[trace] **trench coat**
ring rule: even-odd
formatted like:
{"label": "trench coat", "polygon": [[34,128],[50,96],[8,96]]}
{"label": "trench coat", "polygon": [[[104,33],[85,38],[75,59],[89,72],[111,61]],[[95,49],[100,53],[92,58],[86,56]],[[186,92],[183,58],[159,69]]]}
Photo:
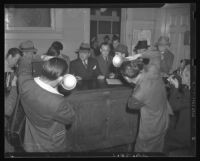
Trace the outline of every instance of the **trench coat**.
{"label": "trench coat", "polygon": [[[152,62],[150,59],[150,64],[146,66],[142,72],[139,82],[137,82],[132,95],[128,100],[128,107],[132,109],[140,109],[140,113],[141,115],[140,119],[138,135],[136,140],[135,149],[136,152],[162,152],[164,147],[164,139],[168,128],[169,122],[169,116],[171,109],[167,99],[166,93],[165,86],[160,74],[159,65],[159,59],[156,60],[154,56]],[[157,62],[154,65],[153,61]]]}

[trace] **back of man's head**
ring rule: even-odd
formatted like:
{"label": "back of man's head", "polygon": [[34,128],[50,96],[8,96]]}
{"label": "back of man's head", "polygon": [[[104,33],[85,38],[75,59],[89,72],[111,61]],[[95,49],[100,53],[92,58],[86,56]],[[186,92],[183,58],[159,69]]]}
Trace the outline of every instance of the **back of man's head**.
{"label": "back of man's head", "polygon": [[21,49],[20,51],[18,48],[10,48],[7,53],[6,58],[7,58],[11,55],[13,57],[15,57],[18,53],[21,57],[22,55]]}
{"label": "back of man's head", "polygon": [[114,35],[112,39],[112,41],[116,41],[116,39],[119,43],[119,37],[116,35]]}
{"label": "back of man's head", "polygon": [[42,71],[41,76],[51,81],[53,81],[57,79],[67,73],[68,66],[65,60],[61,58],[53,58],[51,59],[47,60],[49,61],[44,62]]}

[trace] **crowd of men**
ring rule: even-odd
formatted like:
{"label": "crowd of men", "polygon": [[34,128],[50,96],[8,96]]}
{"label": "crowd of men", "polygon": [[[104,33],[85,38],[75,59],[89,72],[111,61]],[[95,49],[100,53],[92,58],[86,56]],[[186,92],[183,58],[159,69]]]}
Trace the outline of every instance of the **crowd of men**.
{"label": "crowd of men", "polygon": [[[168,114],[172,113],[166,94],[163,78],[169,78],[174,60],[174,55],[170,50],[170,43],[169,38],[165,36],[161,36],[156,43],[152,52],[145,39],[138,42],[134,49],[135,55],[135,59],[142,58],[143,64],[142,68],[136,63],[127,62],[122,65],[123,72],[119,72],[112,64],[112,60],[115,55],[119,55],[122,57],[126,57],[130,55],[127,46],[120,43],[119,37],[114,35],[112,39],[112,43],[109,42],[109,37],[105,35],[104,40],[99,46],[97,38],[92,39],[91,44],[81,43],[79,49],[75,52],[77,55],[77,59],[71,61],[68,55],[60,52],[63,50],[63,44],[58,41],[53,42],[45,54],[36,54],[37,50],[34,46],[33,42],[29,40],[21,43],[18,48],[12,48],[8,50],[5,61],[5,128],[6,128],[8,118],[12,115],[16,102],[17,96],[20,95],[20,100],[26,115],[26,119],[24,143],[24,150],[27,152],[62,152],[70,151],[70,142],[66,136],[67,132],[64,125],[72,124],[76,116],[76,112],[72,105],[66,101],[62,94],[57,91],[57,87],[65,74],[69,73],[74,75],[77,80],[106,79],[104,78],[119,78],[120,73],[124,73],[128,82],[136,84],[133,94],[128,101],[129,108],[136,108],[141,109],[141,116],[139,132],[136,143],[135,150],[139,152],[157,152],[163,150],[165,134],[169,124]],[[182,60],[183,65],[175,71],[177,78],[170,82],[175,86],[177,83],[176,81],[180,79],[179,88],[175,88],[174,92],[182,88],[181,84],[185,84],[190,89],[189,77],[183,74],[185,70],[189,71],[186,67],[188,61]],[[32,73],[32,61],[44,61],[42,71],[40,76],[33,78]],[[5,138],[5,148],[9,151],[15,150]],[[129,67],[134,70],[132,75],[128,70]],[[181,97],[186,100],[186,95],[181,93]],[[171,104],[172,108],[179,106]],[[170,100],[175,97],[174,95]]]}

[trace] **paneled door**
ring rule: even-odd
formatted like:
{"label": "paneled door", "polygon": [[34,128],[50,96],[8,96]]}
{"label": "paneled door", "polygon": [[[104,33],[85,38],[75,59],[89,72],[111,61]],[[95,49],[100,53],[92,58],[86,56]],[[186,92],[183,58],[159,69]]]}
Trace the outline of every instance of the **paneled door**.
{"label": "paneled door", "polygon": [[183,59],[187,58],[188,60],[190,57],[190,44],[189,40],[190,32],[190,10],[189,5],[185,4],[187,5],[183,5],[177,6],[179,5],[172,6],[174,5],[165,8],[166,13],[165,22],[165,34],[169,36],[170,37],[171,45],[171,51],[174,53],[175,57],[173,65],[172,70],[175,70],[179,65],[180,60]]}

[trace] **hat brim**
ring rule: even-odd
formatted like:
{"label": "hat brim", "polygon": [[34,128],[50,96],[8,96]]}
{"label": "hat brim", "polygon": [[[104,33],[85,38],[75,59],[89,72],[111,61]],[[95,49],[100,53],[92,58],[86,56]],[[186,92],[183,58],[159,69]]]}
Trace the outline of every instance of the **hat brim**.
{"label": "hat brim", "polygon": [[148,49],[146,48],[150,47],[150,45],[148,45],[144,47],[137,46],[133,49],[135,50],[144,49]]}
{"label": "hat brim", "polygon": [[156,46],[163,45],[170,45],[172,43],[156,43]]}
{"label": "hat brim", "polygon": [[81,51],[90,52],[90,49],[79,49],[74,52],[77,54]]}
{"label": "hat brim", "polygon": [[26,51],[36,52],[39,50],[37,49],[33,48],[35,49],[19,49],[23,52],[28,52]]}

